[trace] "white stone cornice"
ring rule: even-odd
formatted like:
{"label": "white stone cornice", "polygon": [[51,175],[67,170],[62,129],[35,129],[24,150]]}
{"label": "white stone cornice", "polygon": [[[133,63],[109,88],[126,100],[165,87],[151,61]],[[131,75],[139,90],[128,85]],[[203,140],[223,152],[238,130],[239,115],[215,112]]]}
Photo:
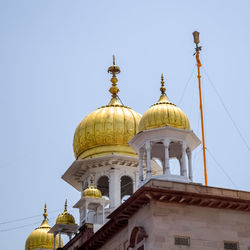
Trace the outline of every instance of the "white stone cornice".
{"label": "white stone cornice", "polygon": [[87,171],[91,169],[91,170],[103,168],[110,166],[122,167],[126,168],[127,167],[138,167],[139,162],[137,157],[126,156],[118,155],[107,155],[109,156],[104,156],[93,158],[75,160],[72,164],[62,176],[62,179],[69,183],[71,185],[79,191],[82,191],[82,178],[86,173]]}
{"label": "white stone cornice", "polygon": [[162,138],[167,138],[172,141],[176,141],[177,140],[182,141],[186,141],[187,144],[190,149],[193,150],[200,145],[201,141],[200,140],[195,134],[192,130],[185,130],[176,128],[168,127],[160,127],[162,128],[157,128],[149,130],[145,130],[137,134],[129,141],[129,145],[138,153],[140,148],[144,145],[145,141],[158,141],[156,140],[162,141]]}

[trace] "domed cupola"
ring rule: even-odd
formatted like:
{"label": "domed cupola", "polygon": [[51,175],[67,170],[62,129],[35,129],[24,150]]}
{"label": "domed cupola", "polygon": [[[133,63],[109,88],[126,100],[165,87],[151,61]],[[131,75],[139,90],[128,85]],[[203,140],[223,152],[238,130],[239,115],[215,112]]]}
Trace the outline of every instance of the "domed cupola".
{"label": "domed cupola", "polygon": [[139,126],[139,131],[141,131],[151,129],[168,126],[169,127],[177,128],[181,129],[190,130],[190,126],[188,118],[184,112],[174,104],[170,102],[165,92],[166,90],[165,86],[164,85],[164,78],[162,74],[161,76],[161,85],[162,85],[160,89],[162,94],[161,95],[157,103],[153,104],[143,115],[140,121]]}
{"label": "domed cupola", "polygon": [[[69,241],[71,239],[72,235],[76,233],[78,229],[78,225],[75,223],[75,219],[67,210],[67,199],[65,202],[64,211],[60,214],[58,216],[56,220],[56,224],[50,229],[49,233],[53,234],[54,236],[54,240],[59,234],[59,241],[60,243],[61,235],[63,234],[67,235],[69,237]],[[61,243],[60,245],[59,243],[59,248],[62,247]]]}
{"label": "domed cupola", "polygon": [[[199,139],[190,128],[189,120],[184,112],[174,104],[169,101],[165,92],[166,90],[163,75],[161,75],[161,95],[158,102],[150,107],[143,115],[139,124],[139,133],[134,136],[129,143],[139,155],[139,180],[140,186],[147,182],[149,179],[153,178],[183,182],[191,182],[193,178],[192,171],[192,152],[200,143]],[[151,165],[152,159],[158,159],[161,164],[162,170],[157,173],[157,175],[152,176],[152,167]],[[173,168],[172,171],[170,161],[175,158],[179,162],[180,170],[176,175]],[[146,159],[146,164],[144,160],[144,159]]]}
{"label": "domed cupola", "polygon": [[[40,250],[47,249],[54,249],[54,239],[53,234],[49,233],[48,233],[51,228],[49,224],[48,225],[47,212],[47,208],[45,203],[44,213],[43,216],[44,216],[44,220],[42,222],[41,226],[35,229],[29,236],[26,241],[25,248],[25,250],[38,249],[42,249]],[[58,235],[55,239],[56,242],[55,243],[56,248],[60,247],[59,246],[59,239]],[[63,243],[61,239],[60,245],[63,246]]]}
{"label": "domed cupola", "polygon": [[98,156],[117,154],[131,156],[135,156],[136,154],[134,150],[128,145],[128,143],[138,131],[138,127],[141,115],[130,108],[121,104],[117,95],[119,89],[116,85],[118,81],[116,74],[120,74],[120,68],[115,65],[115,61],[113,59],[113,66],[109,67],[108,72],[112,74],[111,83],[112,81],[112,86],[109,91],[113,95],[107,106],[102,106],[85,117],[77,127],[74,135],[73,146],[74,152],[76,159],[92,158]]}
{"label": "domed cupola", "polygon": [[84,223],[89,223],[93,224],[93,227],[94,231],[98,230],[100,226],[104,224],[105,222],[105,208],[109,203],[109,201],[102,197],[102,194],[100,190],[94,186],[94,180],[93,175],[91,175],[90,180],[90,184],[86,189],[82,191],[81,199],[74,205],[74,208],[79,208],[80,212],[80,226]]}
{"label": "domed cupola", "polygon": [[89,187],[84,190],[83,189],[82,196],[82,197],[89,198],[101,199],[102,198],[102,194],[101,191],[94,186],[93,177],[94,176],[91,176],[90,185]]}
{"label": "domed cupola", "polygon": [[67,207],[67,200],[65,201],[65,205],[64,212],[60,214],[59,214],[56,220],[56,224],[72,225],[76,225],[74,217],[69,212],[68,214]]}

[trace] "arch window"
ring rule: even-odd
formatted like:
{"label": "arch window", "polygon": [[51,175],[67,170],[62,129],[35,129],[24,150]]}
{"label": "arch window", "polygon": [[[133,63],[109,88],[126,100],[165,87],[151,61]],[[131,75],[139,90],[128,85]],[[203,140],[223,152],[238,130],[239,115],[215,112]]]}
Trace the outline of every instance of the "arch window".
{"label": "arch window", "polygon": [[106,176],[102,176],[98,179],[97,186],[97,187],[101,192],[104,197],[109,199],[109,178]]}
{"label": "arch window", "polygon": [[143,227],[134,227],[131,234],[130,239],[128,250],[144,250],[145,244],[145,240],[147,237],[147,236]]}
{"label": "arch window", "polygon": [[133,181],[131,177],[127,176],[122,176],[121,179],[121,201],[123,202],[130,197],[133,193]]}

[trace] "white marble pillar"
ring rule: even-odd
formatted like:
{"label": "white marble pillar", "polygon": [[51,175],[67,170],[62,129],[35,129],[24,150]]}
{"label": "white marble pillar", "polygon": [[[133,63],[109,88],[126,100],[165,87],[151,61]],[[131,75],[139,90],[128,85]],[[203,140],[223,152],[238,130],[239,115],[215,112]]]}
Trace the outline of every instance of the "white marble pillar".
{"label": "white marble pillar", "polygon": [[55,231],[53,237],[54,235],[53,239],[54,237],[53,247],[54,245],[54,250],[56,250],[56,234]]}
{"label": "white marble pillar", "polygon": [[104,213],[105,215],[105,208],[103,204],[102,207],[102,224],[106,223],[105,222],[105,218]]}
{"label": "white marble pillar", "polygon": [[69,242],[72,238],[72,233],[70,233],[68,234],[69,240]]}
{"label": "white marble pillar", "polygon": [[183,169],[182,162],[182,157],[177,157],[178,162],[179,160],[180,170],[180,174],[182,177],[183,173]]}
{"label": "white marble pillar", "polygon": [[94,184],[96,188],[98,185],[98,181],[99,179],[102,175],[102,173],[95,173],[94,178]]}
{"label": "white marble pillar", "polygon": [[170,175],[170,171],[169,158],[169,150],[170,140],[168,139],[164,139],[163,143],[164,145],[164,158],[163,173],[165,175]]}
{"label": "white marble pillar", "polygon": [[140,185],[143,181],[143,159],[144,149],[142,148],[140,148],[139,153],[139,183]]}
{"label": "white marble pillar", "polygon": [[133,193],[137,191],[136,190],[138,189],[138,185],[140,184],[138,184],[140,180],[139,175],[140,174],[136,171],[135,173],[134,171],[134,184]]}
{"label": "white marble pillar", "polygon": [[151,145],[150,141],[147,141],[145,146],[146,150],[146,172],[147,170],[146,174],[146,178],[147,180],[151,178]]}
{"label": "white marble pillar", "polygon": [[93,224],[98,224],[98,219],[99,207],[97,206],[95,210],[92,210],[93,215],[92,216],[93,220]]}
{"label": "white marble pillar", "polygon": [[59,248],[63,247],[61,245],[61,232],[59,232]]}
{"label": "white marble pillar", "polygon": [[189,178],[192,182],[193,181],[193,177],[192,166],[192,152],[188,147],[187,151],[188,163],[188,168]]}
{"label": "white marble pillar", "polygon": [[85,202],[85,222],[88,222],[88,204],[89,203]]}
{"label": "white marble pillar", "polygon": [[85,186],[85,181],[82,181],[82,191],[84,191],[86,187]]}
{"label": "white marble pillar", "polygon": [[79,208],[79,223],[80,227],[82,224],[83,212],[82,208]]}
{"label": "white marble pillar", "polygon": [[113,210],[119,206],[121,202],[121,190],[120,179],[119,170],[115,169],[111,169],[109,170],[110,180],[109,184],[110,200],[110,206],[111,210]]}
{"label": "white marble pillar", "polygon": [[181,164],[181,173],[182,173],[181,175],[185,177],[187,177],[187,173],[186,162],[186,143],[184,142],[182,142],[182,149]]}

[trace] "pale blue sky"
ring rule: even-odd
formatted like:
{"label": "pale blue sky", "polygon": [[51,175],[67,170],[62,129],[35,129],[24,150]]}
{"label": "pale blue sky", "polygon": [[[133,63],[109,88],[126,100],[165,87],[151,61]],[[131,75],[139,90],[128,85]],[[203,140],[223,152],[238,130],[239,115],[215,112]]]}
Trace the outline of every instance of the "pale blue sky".
{"label": "pale blue sky", "polygon": [[[192,129],[200,137],[199,103],[196,74],[196,70],[191,74],[195,64],[192,31],[199,30],[202,48],[202,62],[246,141],[250,144],[249,113],[250,25],[250,2],[246,0],[172,1],[146,1],[117,1],[13,0],[0,0],[0,111],[1,115],[0,134],[0,148],[1,152],[0,169],[1,173],[0,192],[1,196],[0,215],[0,223],[25,217],[37,215],[43,212],[43,205],[46,200],[51,226],[60,211],[49,213],[55,210],[63,210],[64,201],[66,197],[71,208],[79,198],[80,194],[60,178],[74,160],[72,145],[74,131],[79,122],[89,113],[99,107],[108,103],[110,96],[108,91],[110,84],[107,69],[112,63],[112,54],[116,54],[117,62],[123,72],[119,76],[120,97],[124,104],[143,114],[149,106],[157,101],[159,96],[160,76],[162,72],[166,75],[167,93],[170,100],[184,110],[189,117]],[[220,102],[202,68],[207,147],[231,178],[238,189],[250,191],[249,172],[249,151],[242,141]],[[25,241],[31,231],[40,224],[42,216],[23,221],[0,225],[1,248],[7,250],[19,250],[24,248]],[[208,154],[208,185],[230,188],[236,188]],[[203,182],[202,154],[199,148],[194,155],[194,174],[196,182]],[[190,75],[192,76],[183,99],[182,94]],[[32,225],[11,231],[3,231],[28,224]],[[78,219],[78,210],[69,209]]]}

